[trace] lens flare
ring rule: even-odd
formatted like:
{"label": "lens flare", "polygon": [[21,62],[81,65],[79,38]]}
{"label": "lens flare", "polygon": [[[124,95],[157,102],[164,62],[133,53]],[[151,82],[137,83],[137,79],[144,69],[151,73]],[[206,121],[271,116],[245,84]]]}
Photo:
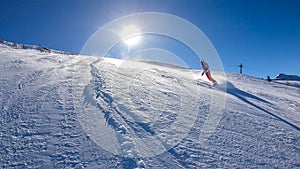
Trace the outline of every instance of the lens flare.
{"label": "lens flare", "polygon": [[127,39],[126,38],[123,42],[129,46],[133,46],[139,43],[141,39],[141,36],[139,35],[137,36],[131,37]]}
{"label": "lens flare", "polygon": [[[189,57],[186,53],[180,51],[177,53],[173,53],[163,48],[169,49],[168,46],[141,49],[139,45],[134,48],[130,46],[137,45],[143,37],[143,44],[146,44],[147,34],[169,37],[174,40],[178,41],[192,51],[198,57],[194,61],[198,63],[201,58],[205,59],[214,70],[218,70],[224,72],[223,65],[213,45],[208,38],[203,32],[190,22],[182,18],[170,14],[151,12],[133,14],[119,18],[107,24],[92,35],[82,48],[81,54],[97,56],[110,56],[110,52],[118,43],[124,43],[120,49],[125,50],[125,55],[120,55],[123,60],[103,59],[112,61],[115,67],[106,66],[106,63],[99,60],[99,67],[106,71],[109,70],[112,76],[107,77],[105,80],[108,85],[107,91],[112,92],[106,97],[113,98],[108,104],[112,105],[114,109],[110,110],[112,114],[118,114],[125,118],[120,118],[122,125],[111,124],[109,128],[105,122],[105,116],[99,116],[99,106],[91,105],[89,109],[78,107],[78,118],[82,126],[89,136],[102,148],[116,155],[133,158],[148,157],[152,157],[166,152],[179,143],[189,134],[192,128],[197,121],[200,113],[210,111],[205,116],[201,130],[197,131],[198,143],[204,144],[217,129],[225,107],[226,95],[210,93],[210,101],[204,104],[197,99],[202,97],[198,87],[195,86],[194,77],[195,71],[188,69],[189,68],[182,58]],[[172,112],[175,118],[161,128],[157,127],[151,128],[159,123],[160,117],[164,117],[164,112]],[[84,90],[91,91],[92,98],[97,98],[96,94],[93,90],[99,86],[97,77],[86,85]],[[155,108],[147,110],[137,108],[137,104],[151,105],[159,105],[159,111]],[[137,63],[130,60],[135,58],[159,62],[154,64],[148,64],[141,62]],[[131,127],[131,125],[143,128],[148,134],[141,136],[138,131]],[[163,69],[160,62],[181,66],[186,68],[185,69],[180,69],[173,67],[171,69],[165,64]],[[76,105],[84,105],[86,100],[78,99]],[[167,99],[173,99],[174,105],[166,104]],[[106,126],[109,131],[105,130],[104,133],[98,133]],[[126,128],[127,133],[119,132]],[[100,101],[94,100],[99,104],[105,104]],[[137,99],[136,96],[143,96]],[[184,57],[180,57],[181,53]],[[161,90],[154,90],[157,88]],[[191,99],[192,94],[194,98]]]}
{"label": "lens flare", "polygon": [[124,39],[123,42],[129,46],[131,46],[135,45],[140,41],[141,37],[139,34],[140,30],[138,27],[139,26],[133,25],[127,25],[129,26],[125,26],[122,30],[120,34],[120,37]]}

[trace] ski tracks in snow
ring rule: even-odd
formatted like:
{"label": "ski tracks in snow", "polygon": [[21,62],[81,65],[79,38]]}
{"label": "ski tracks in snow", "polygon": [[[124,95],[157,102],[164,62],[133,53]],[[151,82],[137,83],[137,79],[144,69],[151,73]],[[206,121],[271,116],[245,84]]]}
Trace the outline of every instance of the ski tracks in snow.
{"label": "ski tracks in snow", "polygon": [[[18,50],[7,48],[1,48],[1,71],[6,72],[0,75],[0,105],[1,111],[0,122],[1,126],[0,131],[0,168],[139,168],[150,167],[157,168],[239,168],[245,166],[252,168],[299,168],[299,130],[294,130],[286,121],[298,125],[299,121],[297,113],[299,102],[297,90],[282,86],[282,89],[275,88],[269,88],[259,80],[255,81],[251,78],[239,79],[245,76],[231,75],[232,82],[236,87],[228,91],[199,86],[201,95],[196,97],[192,93],[196,91],[192,84],[193,80],[186,75],[189,71],[181,71],[174,69],[161,67],[157,69],[140,69],[145,65],[139,62],[132,70],[120,69],[118,79],[113,80],[115,68],[101,58],[82,56],[73,56],[44,53],[29,50]],[[143,158],[142,143],[137,140],[155,135],[157,131],[164,131],[176,138],[178,133],[168,129],[178,117],[177,111],[187,116],[182,117],[186,120],[189,116],[196,117],[195,122],[187,135],[167,151],[156,156]],[[211,112],[210,92],[214,94],[224,94],[228,96],[224,113],[220,117],[220,123],[214,124],[216,128],[214,132],[208,133],[205,144],[199,144],[199,137],[209,131],[202,131]],[[194,116],[188,114],[192,109],[185,107],[183,112],[178,111],[181,90],[172,86],[181,86],[189,99],[184,100],[188,107],[194,99],[200,105],[198,114]],[[115,86],[111,81],[125,85],[135,83],[124,93],[125,87],[118,88],[113,92],[111,86]],[[150,117],[146,112],[154,111],[159,115],[149,119],[157,122],[151,126],[145,120]],[[130,95],[133,100],[124,101]],[[147,100],[148,95],[157,94]],[[145,116],[145,119],[139,119],[139,115]],[[130,72],[136,69],[139,74]],[[292,92],[284,92],[289,88]],[[271,93],[275,91],[284,94]],[[269,115],[271,113],[281,118]],[[127,82],[130,78],[135,80]],[[150,91],[143,89],[149,87]],[[183,75],[178,78],[178,73]],[[169,82],[175,83],[168,86]],[[135,103],[130,106],[130,101]],[[145,84],[144,79],[149,80]],[[169,102],[161,102],[169,99]]]}
{"label": "ski tracks in snow", "polygon": [[[33,57],[30,53],[18,60],[6,62],[1,66],[1,70],[10,72],[1,76],[1,98],[6,100],[1,108],[1,136],[3,140],[1,142],[1,167],[34,168],[72,167],[76,166],[79,162],[77,161],[79,154],[76,150],[78,143],[77,139],[79,134],[76,128],[76,117],[74,114],[74,109],[72,103],[72,92],[71,85],[72,74],[67,74],[63,69],[60,73],[66,73],[55,76],[60,69],[57,66],[60,60],[57,56],[49,57],[43,57],[42,54]],[[14,56],[7,52],[6,56],[13,60]],[[15,71],[9,71],[12,67]],[[12,74],[8,73],[15,72]]]}
{"label": "ski tracks in snow", "polygon": [[[137,144],[133,138],[139,137],[135,131],[144,129],[140,126],[135,124],[128,120],[128,113],[122,112],[126,109],[120,109],[113,99],[110,94],[105,91],[105,78],[112,73],[103,74],[95,65],[99,63],[103,59],[99,59],[89,64],[91,78],[89,84],[85,86],[84,93],[84,105],[92,105],[97,107],[97,111],[98,117],[97,117],[99,124],[104,118],[106,127],[110,127],[113,131],[109,134],[116,137],[111,137],[106,140],[101,140],[100,146],[109,151],[115,150],[112,152],[124,158],[121,162],[117,163],[115,167],[117,167],[120,165],[125,168],[140,167],[145,167],[145,165],[141,159],[142,156],[140,155],[137,147],[136,146]],[[101,129],[97,132],[105,132],[106,129]],[[97,143],[97,139],[103,139],[100,135],[100,138],[93,138]],[[95,132],[90,134],[95,135]],[[110,148],[114,145],[113,149]],[[108,143],[104,142],[108,141]]]}

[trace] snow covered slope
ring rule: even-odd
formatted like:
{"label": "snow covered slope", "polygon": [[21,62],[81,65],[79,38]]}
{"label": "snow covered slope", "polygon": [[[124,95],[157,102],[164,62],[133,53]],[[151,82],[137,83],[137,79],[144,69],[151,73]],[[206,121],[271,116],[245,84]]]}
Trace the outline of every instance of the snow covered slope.
{"label": "snow covered slope", "polygon": [[219,83],[221,87],[211,88],[205,78],[199,75],[200,71],[181,68],[146,62],[126,61],[88,56],[68,55],[53,53],[45,53],[34,50],[15,49],[0,43],[0,107],[1,111],[0,120],[0,168],[246,168],[300,168],[300,89],[296,87],[266,81],[243,75],[213,72],[213,75]]}
{"label": "snow covered slope", "polygon": [[293,87],[300,88],[300,77],[296,75],[288,75],[281,73],[280,73],[275,77],[273,82],[276,83],[285,85]]}

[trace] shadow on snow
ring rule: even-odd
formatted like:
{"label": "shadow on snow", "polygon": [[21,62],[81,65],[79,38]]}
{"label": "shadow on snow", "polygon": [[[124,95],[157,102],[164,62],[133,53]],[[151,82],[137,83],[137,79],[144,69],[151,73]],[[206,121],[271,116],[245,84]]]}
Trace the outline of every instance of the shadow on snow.
{"label": "shadow on snow", "polygon": [[221,90],[233,96],[234,96],[239,99],[245,103],[250,105],[270,115],[280,121],[285,123],[298,131],[300,131],[300,127],[297,126],[293,124],[279,116],[255,104],[247,99],[247,98],[251,98],[256,100],[267,104],[271,104],[271,103],[265,100],[254,95],[241,90],[235,87],[231,82],[227,81],[226,84],[226,88],[218,88]]}

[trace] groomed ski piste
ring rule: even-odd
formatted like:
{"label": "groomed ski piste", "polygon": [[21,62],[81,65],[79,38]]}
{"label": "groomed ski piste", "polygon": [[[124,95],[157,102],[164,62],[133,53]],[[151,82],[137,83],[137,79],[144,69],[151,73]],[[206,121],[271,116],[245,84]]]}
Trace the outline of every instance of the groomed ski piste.
{"label": "groomed ski piste", "polygon": [[300,96],[299,81],[294,81],[288,85],[284,83],[272,82],[244,75],[212,71],[212,75],[220,84],[215,87],[210,87],[205,77],[200,75],[201,70],[192,70],[154,62],[122,60],[90,56],[72,55],[62,52],[51,53],[41,52],[35,49],[15,49],[5,43],[0,43],[0,107],[1,111],[0,120],[0,168],[300,168]]}

